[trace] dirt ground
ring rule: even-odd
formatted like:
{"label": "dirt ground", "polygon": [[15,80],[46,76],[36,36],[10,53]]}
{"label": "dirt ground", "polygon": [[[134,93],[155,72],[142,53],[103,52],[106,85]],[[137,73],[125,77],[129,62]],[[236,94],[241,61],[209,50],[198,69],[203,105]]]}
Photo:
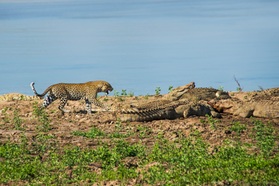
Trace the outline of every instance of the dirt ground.
{"label": "dirt ground", "polygon": [[[241,131],[240,137],[242,141],[251,142],[251,139],[248,134],[253,128],[253,121],[256,119],[273,126],[277,134],[279,133],[279,119],[249,118],[243,118],[234,116],[227,114],[222,114],[222,118],[217,119],[206,116],[200,117],[194,116],[187,118],[180,118],[173,120],[158,120],[147,122],[120,122],[112,113],[105,111],[97,111],[90,115],[83,112],[85,105],[84,101],[69,101],[66,108],[72,112],[61,115],[57,108],[60,101],[55,101],[45,110],[49,125],[48,133],[54,136],[55,143],[61,147],[71,144],[84,148],[98,146],[99,142],[94,139],[85,138],[80,136],[73,135],[73,132],[78,131],[88,132],[93,127],[97,128],[107,134],[118,132],[124,135],[130,133],[137,135],[127,135],[126,142],[135,143],[140,141],[147,146],[153,145],[158,135],[163,135],[163,137],[169,140],[175,140],[181,135],[186,137],[197,130],[201,135],[210,145],[212,151],[219,146],[227,139],[239,137],[239,134],[235,131],[231,127],[237,123],[244,125],[247,130]],[[1,95],[0,102],[0,142],[4,143],[9,141],[14,142],[18,142],[23,134],[30,140],[38,134],[38,126],[43,125],[35,115],[34,108],[42,103],[43,100],[18,94]],[[101,97],[100,99],[106,106],[114,106],[123,102],[130,102],[140,98],[125,96],[118,97],[110,96],[108,97]],[[103,141],[109,141],[109,139],[102,138]],[[157,99],[151,96],[147,99]],[[20,128],[25,129],[20,131]]]}
{"label": "dirt ground", "polygon": [[[116,136],[111,137],[110,135],[120,135],[122,139],[131,144],[142,144],[148,149],[152,149],[158,140],[158,136],[170,141],[174,141],[180,138],[186,138],[195,135],[200,135],[208,145],[208,153],[213,154],[217,152],[219,148],[228,142],[236,143],[240,140],[244,144],[257,144],[253,136],[255,125],[255,121],[260,121],[265,124],[271,126],[274,130],[274,136],[279,136],[279,118],[275,119],[253,118],[243,118],[223,113],[221,118],[213,118],[209,116],[192,116],[188,118],[179,118],[172,120],[156,120],[148,122],[122,122],[111,112],[98,109],[93,107],[93,110],[99,110],[89,115],[84,111],[85,105],[84,101],[69,101],[65,108],[71,112],[62,115],[58,109],[59,101],[55,101],[47,108],[41,112],[37,109],[44,101],[32,96],[27,96],[19,94],[10,94],[0,96],[0,143],[16,143],[21,144],[24,140],[31,146],[40,140],[40,135],[51,136],[49,140],[38,143],[48,143],[48,147],[52,146],[62,152],[66,148],[79,147],[82,149],[95,149],[99,147],[103,144],[114,147]],[[144,96],[140,97],[130,96],[109,96],[107,97],[100,97],[100,101],[109,107],[117,108],[117,106],[126,103],[132,103],[148,99],[151,101],[159,98],[155,96]],[[80,133],[89,133],[92,129],[96,129],[107,135],[95,138],[90,138],[75,134]],[[128,157],[121,161],[128,167],[138,165],[139,161],[136,157]],[[95,184],[99,185],[121,185],[121,181],[116,180],[105,181]],[[101,165],[97,163],[90,164],[96,173],[101,171]],[[260,152],[256,145],[252,145],[249,149],[254,153]],[[131,179],[128,185],[137,185],[137,179]],[[279,147],[278,137],[275,141],[275,146]],[[275,148],[273,153],[278,154],[279,148]],[[15,184],[27,184],[27,182],[21,181]],[[40,158],[47,159],[47,153]],[[9,183],[13,186],[13,181]]]}

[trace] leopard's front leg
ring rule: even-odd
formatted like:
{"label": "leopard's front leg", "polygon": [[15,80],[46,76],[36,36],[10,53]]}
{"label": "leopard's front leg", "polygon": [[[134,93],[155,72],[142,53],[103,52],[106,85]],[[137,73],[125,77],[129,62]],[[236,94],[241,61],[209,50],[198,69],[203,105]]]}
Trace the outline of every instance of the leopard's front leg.
{"label": "leopard's front leg", "polygon": [[108,108],[103,104],[95,98],[92,98],[88,100],[89,102],[94,104],[94,105],[99,107],[107,111],[108,111]]}

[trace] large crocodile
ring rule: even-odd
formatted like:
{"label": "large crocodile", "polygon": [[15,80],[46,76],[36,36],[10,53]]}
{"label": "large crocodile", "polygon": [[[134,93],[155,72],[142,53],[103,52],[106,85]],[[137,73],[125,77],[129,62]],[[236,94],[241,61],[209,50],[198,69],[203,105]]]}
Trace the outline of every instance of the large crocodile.
{"label": "large crocodile", "polygon": [[175,88],[169,93],[159,97],[154,101],[147,101],[139,103],[127,104],[122,105],[122,107],[118,109],[116,116],[122,121],[147,121],[159,119],[175,119],[181,117],[188,117],[192,115],[203,116],[207,114],[216,117],[220,117],[220,115],[206,102],[216,98],[222,99],[229,98],[228,93],[223,92],[216,89],[210,88],[195,88],[195,82],[188,83],[189,84]]}
{"label": "large crocodile", "polygon": [[175,88],[170,93],[156,97],[156,100],[150,101],[145,100],[136,101],[130,104],[123,103],[116,113],[117,118],[123,121],[149,121],[159,119],[174,119],[182,117],[188,117],[193,115],[200,116],[211,115],[214,117],[221,117],[220,113],[227,113],[243,117],[249,117],[251,116],[265,118],[279,118],[279,88],[274,88],[262,91],[252,92],[233,92],[229,93],[212,88],[195,88],[195,82],[188,83],[189,84]]}

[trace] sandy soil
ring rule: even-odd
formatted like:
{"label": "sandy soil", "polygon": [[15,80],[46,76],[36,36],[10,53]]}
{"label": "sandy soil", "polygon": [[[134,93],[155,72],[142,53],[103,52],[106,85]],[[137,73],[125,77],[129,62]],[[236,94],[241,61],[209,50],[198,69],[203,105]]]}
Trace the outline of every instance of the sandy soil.
{"label": "sandy soil", "polygon": [[[84,101],[69,101],[66,108],[72,112],[61,115],[57,108],[60,101],[55,101],[45,110],[48,119],[50,130],[47,132],[54,136],[55,143],[62,147],[70,144],[82,147],[94,147],[99,145],[96,140],[73,135],[74,131],[83,131],[88,132],[93,126],[108,134],[118,132],[122,134],[134,133],[137,134],[126,138],[127,141],[133,143],[140,141],[148,146],[153,144],[159,134],[170,140],[174,140],[182,135],[186,137],[195,131],[199,131],[203,138],[208,142],[213,150],[219,146],[227,139],[234,138],[238,136],[235,131],[231,130],[232,125],[238,122],[245,125],[247,129],[239,135],[242,141],[252,142],[248,134],[253,129],[253,122],[255,119],[263,121],[265,123],[269,123],[274,126],[277,134],[279,133],[279,123],[278,119],[248,118],[243,118],[234,116],[227,114],[222,114],[222,118],[218,119],[211,119],[207,117],[198,117],[180,118],[173,120],[157,120],[149,122],[121,122],[111,113],[104,111],[99,111],[89,115],[83,112],[85,106]],[[38,135],[38,126],[43,125],[35,115],[34,105],[40,105],[42,100],[32,97],[17,94],[1,95],[0,102],[0,142],[4,143],[8,141],[15,142],[19,141],[23,134],[32,141],[32,137]],[[108,97],[101,97],[100,101],[109,106],[114,106],[123,102],[132,102],[139,97],[116,97],[110,96]],[[157,99],[151,96],[147,99]],[[102,138],[103,141],[108,141],[108,139]],[[25,129],[20,131],[20,128]]]}

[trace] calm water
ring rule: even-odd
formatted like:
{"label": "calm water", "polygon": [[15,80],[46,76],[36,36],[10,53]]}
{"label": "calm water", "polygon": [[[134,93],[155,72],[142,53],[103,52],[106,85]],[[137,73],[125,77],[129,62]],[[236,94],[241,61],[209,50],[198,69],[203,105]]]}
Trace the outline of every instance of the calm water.
{"label": "calm water", "polygon": [[226,90],[236,90],[237,85],[233,77],[236,76],[244,90],[257,90],[260,86],[264,88],[279,87],[279,0],[236,0],[232,1],[214,0],[203,1],[199,0],[135,0],[131,1],[123,0],[41,0],[0,0],[0,94],[14,92],[18,92],[33,95],[29,85],[31,81],[35,81],[37,89],[40,93],[51,84],[62,82],[81,82],[101,79],[109,81],[118,92],[124,89],[137,95],[155,93],[156,87],[161,87],[162,93],[166,93],[169,86],[180,86],[195,80],[197,86],[208,86],[218,88],[222,87]]}

